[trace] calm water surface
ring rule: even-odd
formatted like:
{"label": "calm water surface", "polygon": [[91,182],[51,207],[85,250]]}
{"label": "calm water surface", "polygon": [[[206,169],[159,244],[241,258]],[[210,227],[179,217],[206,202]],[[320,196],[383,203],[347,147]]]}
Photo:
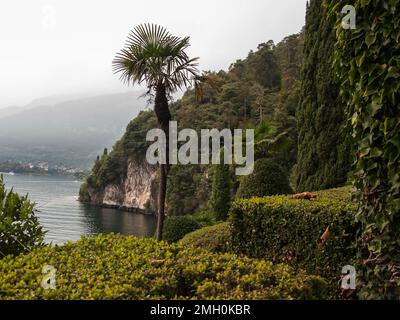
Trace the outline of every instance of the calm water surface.
{"label": "calm water surface", "polygon": [[31,175],[16,174],[14,175],[3,175],[7,189],[13,187],[15,191],[23,195],[28,194],[31,201],[36,202],[39,211],[37,214],[41,223],[47,231],[46,242],[61,243],[68,241],[76,241],[83,235],[97,235],[103,233],[120,233],[125,235],[148,236],[153,236],[155,229],[155,217],[120,211],[112,209],[98,208],[79,203],[77,197],[81,182],[65,176],[53,176]]}

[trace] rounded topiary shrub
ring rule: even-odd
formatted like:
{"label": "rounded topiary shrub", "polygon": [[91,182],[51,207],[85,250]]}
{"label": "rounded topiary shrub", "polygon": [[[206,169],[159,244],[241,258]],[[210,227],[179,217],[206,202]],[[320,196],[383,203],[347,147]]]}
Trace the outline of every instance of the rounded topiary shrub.
{"label": "rounded topiary shrub", "polygon": [[202,248],[214,253],[221,252],[219,253],[227,252],[231,252],[231,234],[230,225],[227,223],[221,223],[212,226],[208,226],[195,231],[188,234],[183,237],[179,242],[180,245],[184,247]]}
{"label": "rounded topiary shrub", "polygon": [[238,198],[246,198],[259,197],[282,194],[288,194],[293,193],[289,183],[287,175],[279,165],[272,159],[260,159],[255,162],[253,174],[243,177],[238,190],[237,195]]}
{"label": "rounded topiary shrub", "polygon": [[176,242],[183,238],[187,234],[196,230],[202,226],[195,220],[195,218],[191,216],[173,216],[167,218],[164,225],[163,234],[163,239],[166,241],[171,243]]}

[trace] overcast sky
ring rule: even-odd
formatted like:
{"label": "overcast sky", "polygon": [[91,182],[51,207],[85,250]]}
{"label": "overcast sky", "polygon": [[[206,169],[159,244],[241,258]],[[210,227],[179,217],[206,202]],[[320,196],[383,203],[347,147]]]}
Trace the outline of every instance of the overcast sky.
{"label": "overcast sky", "polygon": [[305,0],[144,0],[140,1],[132,0],[1,0],[0,9],[0,108],[12,105],[23,105],[37,98],[54,95],[92,92],[96,94],[118,92],[127,90],[111,72],[111,62],[116,52],[123,47],[126,36],[137,24],[149,22],[164,26],[175,35],[191,37],[190,55],[200,57],[200,70],[212,70],[227,69],[232,62],[240,58],[245,58],[250,49],[256,49],[257,45],[270,39],[278,42],[288,35],[299,32],[305,21]]}

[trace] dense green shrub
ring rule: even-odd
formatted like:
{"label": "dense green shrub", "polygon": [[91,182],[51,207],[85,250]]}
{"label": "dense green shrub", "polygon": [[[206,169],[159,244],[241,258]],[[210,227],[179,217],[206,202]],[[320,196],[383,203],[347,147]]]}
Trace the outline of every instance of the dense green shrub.
{"label": "dense green shrub", "polygon": [[260,159],[255,162],[253,174],[243,177],[238,190],[237,195],[238,198],[242,198],[261,197],[271,195],[284,194],[288,194],[292,192],[288,180],[288,176],[278,164],[272,159]]}
{"label": "dense green shrub", "polygon": [[341,27],[340,9],[349,2],[342,0],[325,1],[330,7],[330,12],[336,21],[337,42],[334,55],[336,68],[342,84],[341,97],[347,106],[346,114],[356,145],[356,166],[354,174],[354,184],[357,190],[356,196],[360,204],[360,210],[357,218],[362,224],[359,258],[363,263],[359,279],[362,286],[358,296],[363,299],[400,299],[400,247],[399,242],[400,224],[400,74],[400,1],[378,1],[352,0],[357,14],[357,24],[355,29],[346,30]]}
{"label": "dense green shrub", "polygon": [[29,251],[34,247],[43,243],[45,233],[40,225],[35,213],[35,204],[30,202],[26,196],[22,197],[12,191],[7,191],[3,182],[3,177],[0,175],[0,257],[7,255],[15,255]]}
{"label": "dense green shrub", "polygon": [[187,234],[196,230],[200,228],[201,226],[194,217],[190,216],[173,216],[167,218],[164,224],[163,237],[164,240],[171,243],[176,242],[183,238]]}
{"label": "dense green shrub", "polygon": [[[297,200],[291,199],[287,196],[276,196],[246,200],[239,200],[234,203],[231,211],[232,233],[232,245],[239,251],[252,257],[265,258],[275,262],[282,262],[287,263],[296,268],[305,269],[308,273],[323,276],[331,285],[331,292],[337,288],[337,283],[340,278],[342,267],[346,265],[354,265],[356,254],[355,241],[356,237],[355,230],[355,221],[356,205],[350,202],[350,192],[348,188],[334,189],[317,193],[318,197],[313,200]],[[331,235],[324,245],[320,246],[316,243],[329,226]]]}
{"label": "dense green shrub", "polygon": [[227,223],[221,223],[216,225],[205,227],[190,233],[184,236],[179,242],[180,245],[187,247],[202,248],[212,252],[231,252],[231,234],[230,225]]}
{"label": "dense green shrub", "polygon": [[[95,238],[84,238],[75,243],[68,243],[62,246],[37,248],[29,254],[14,258],[8,257],[0,261],[0,299],[191,299],[309,299],[325,297],[325,284],[320,278],[307,275],[303,272],[294,273],[291,268],[284,264],[274,265],[268,261],[256,260],[231,254],[213,254],[205,250],[191,248],[187,249],[150,239],[119,236],[121,235],[102,235]],[[55,269],[56,288],[52,290],[44,290],[41,285],[43,277],[42,270],[45,265],[52,265]]]}
{"label": "dense green shrub", "polygon": [[197,211],[192,215],[195,220],[199,223],[201,228],[214,225],[217,223],[215,216],[212,211]]}

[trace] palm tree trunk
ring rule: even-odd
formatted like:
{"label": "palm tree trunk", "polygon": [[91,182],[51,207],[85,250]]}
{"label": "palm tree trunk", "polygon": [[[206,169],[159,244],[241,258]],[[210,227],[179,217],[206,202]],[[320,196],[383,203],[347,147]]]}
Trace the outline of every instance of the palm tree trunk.
{"label": "palm tree trunk", "polygon": [[166,165],[164,164],[160,164],[160,180],[159,184],[158,205],[158,213],[157,226],[156,237],[157,241],[161,241],[163,237],[163,230],[165,215],[165,210],[166,188],[166,182],[167,178]]}
{"label": "palm tree trunk", "polygon": [[158,216],[156,236],[157,241],[161,241],[163,236],[163,230],[165,215],[165,204],[166,196],[167,178],[169,170],[169,123],[171,119],[165,87],[164,85],[160,85],[156,88],[155,107],[155,111],[160,127],[164,132],[166,137],[166,164],[160,164],[160,179],[158,199]]}

